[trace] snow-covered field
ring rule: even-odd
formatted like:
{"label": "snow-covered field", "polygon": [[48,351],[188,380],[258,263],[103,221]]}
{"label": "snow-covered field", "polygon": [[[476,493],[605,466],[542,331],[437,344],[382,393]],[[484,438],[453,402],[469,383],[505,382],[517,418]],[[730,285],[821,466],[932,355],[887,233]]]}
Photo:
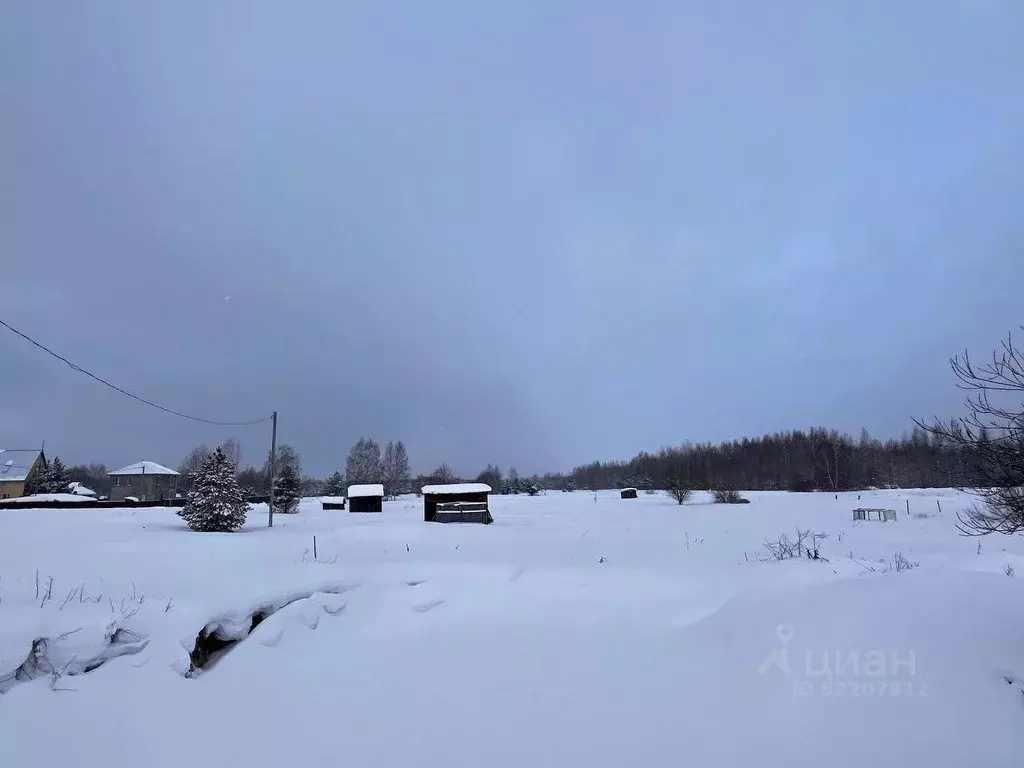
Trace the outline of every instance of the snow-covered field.
{"label": "snow-covered field", "polygon": [[[417,499],[387,502],[383,514],[323,513],[314,499],[266,530],[266,509],[255,508],[240,534],[191,533],[169,509],[0,511],[0,688],[0,756],[10,766],[352,766],[796,766],[1024,766],[1024,596],[1024,540],[966,539],[954,530],[955,512],[970,500],[952,491],[884,491],[861,494],[751,493],[749,506],[712,506],[704,493],[682,508],[664,495],[622,501],[612,492],[492,498],[493,526],[424,524]],[[818,560],[763,561],[763,541],[798,528],[829,533]],[[189,654],[201,629],[241,638],[250,629],[252,613],[277,610],[203,672],[189,676]],[[897,523],[852,522],[853,507],[888,507],[898,510]],[[921,567],[899,572],[887,568],[898,550]]]}

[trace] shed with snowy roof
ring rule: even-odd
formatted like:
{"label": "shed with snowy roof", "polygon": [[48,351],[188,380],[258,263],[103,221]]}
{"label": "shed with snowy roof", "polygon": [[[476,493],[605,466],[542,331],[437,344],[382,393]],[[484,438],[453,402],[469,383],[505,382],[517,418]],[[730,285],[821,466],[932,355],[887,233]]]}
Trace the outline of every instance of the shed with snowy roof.
{"label": "shed with snowy roof", "polygon": [[482,483],[465,483],[463,484],[434,485],[424,486],[421,491],[424,501],[424,521],[429,522],[470,522],[489,523],[494,521],[489,512],[488,497],[492,490],[489,485]]}
{"label": "shed with snowy roof", "polygon": [[174,498],[177,494],[177,486],[179,473],[155,462],[145,460],[108,473],[113,481],[110,496],[111,501],[124,501],[130,497],[142,501],[156,501]]}
{"label": "shed with snowy roof", "polygon": [[382,512],[382,507],[384,492],[383,485],[379,484],[350,485],[347,492],[348,498],[349,512]]}
{"label": "shed with snowy roof", "polygon": [[635,488],[629,487],[627,488],[622,488],[620,491],[620,499],[634,499],[638,498],[637,489]]}

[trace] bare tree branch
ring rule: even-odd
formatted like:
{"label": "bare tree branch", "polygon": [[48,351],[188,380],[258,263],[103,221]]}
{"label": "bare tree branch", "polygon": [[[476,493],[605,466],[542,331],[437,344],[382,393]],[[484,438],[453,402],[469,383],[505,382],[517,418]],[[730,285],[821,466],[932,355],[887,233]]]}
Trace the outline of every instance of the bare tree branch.
{"label": "bare tree branch", "polygon": [[1012,534],[1024,530],[1024,406],[1017,400],[1024,397],[1024,352],[1016,347],[1011,333],[993,354],[991,362],[979,367],[973,365],[966,351],[949,361],[959,388],[969,392],[965,402],[967,414],[964,418],[929,424],[914,420],[920,427],[952,446],[960,456],[960,487],[976,496],[980,503],[958,516],[958,528],[962,534],[973,536],[995,533]]}

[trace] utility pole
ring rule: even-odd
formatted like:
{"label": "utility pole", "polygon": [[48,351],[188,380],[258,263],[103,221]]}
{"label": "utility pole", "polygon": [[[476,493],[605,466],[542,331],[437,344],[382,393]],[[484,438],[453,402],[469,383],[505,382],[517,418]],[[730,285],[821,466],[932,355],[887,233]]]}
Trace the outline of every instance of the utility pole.
{"label": "utility pole", "polygon": [[276,451],[277,429],[277,411],[275,410],[272,415],[272,436],[270,460],[270,480],[268,520],[268,527],[273,528],[274,506],[274,482],[276,470]]}

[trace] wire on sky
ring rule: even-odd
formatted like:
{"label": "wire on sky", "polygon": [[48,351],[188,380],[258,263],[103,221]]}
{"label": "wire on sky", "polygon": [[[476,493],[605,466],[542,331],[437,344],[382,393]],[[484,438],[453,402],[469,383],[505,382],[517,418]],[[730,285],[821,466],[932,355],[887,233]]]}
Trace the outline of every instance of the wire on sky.
{"label": "wire on sky", "polygon": [[60,355],[0,319],[0,325],[32,344],[36,347],[69,366],[73,370],[81,373],[109,388],[119,393],[160,411],[199,423],[220,426],[249,426],[269,421],[274,417],[268,416],[250,421],[234,422],[209,420],[193,416],[162,406],[115,385],[96,375]]}

